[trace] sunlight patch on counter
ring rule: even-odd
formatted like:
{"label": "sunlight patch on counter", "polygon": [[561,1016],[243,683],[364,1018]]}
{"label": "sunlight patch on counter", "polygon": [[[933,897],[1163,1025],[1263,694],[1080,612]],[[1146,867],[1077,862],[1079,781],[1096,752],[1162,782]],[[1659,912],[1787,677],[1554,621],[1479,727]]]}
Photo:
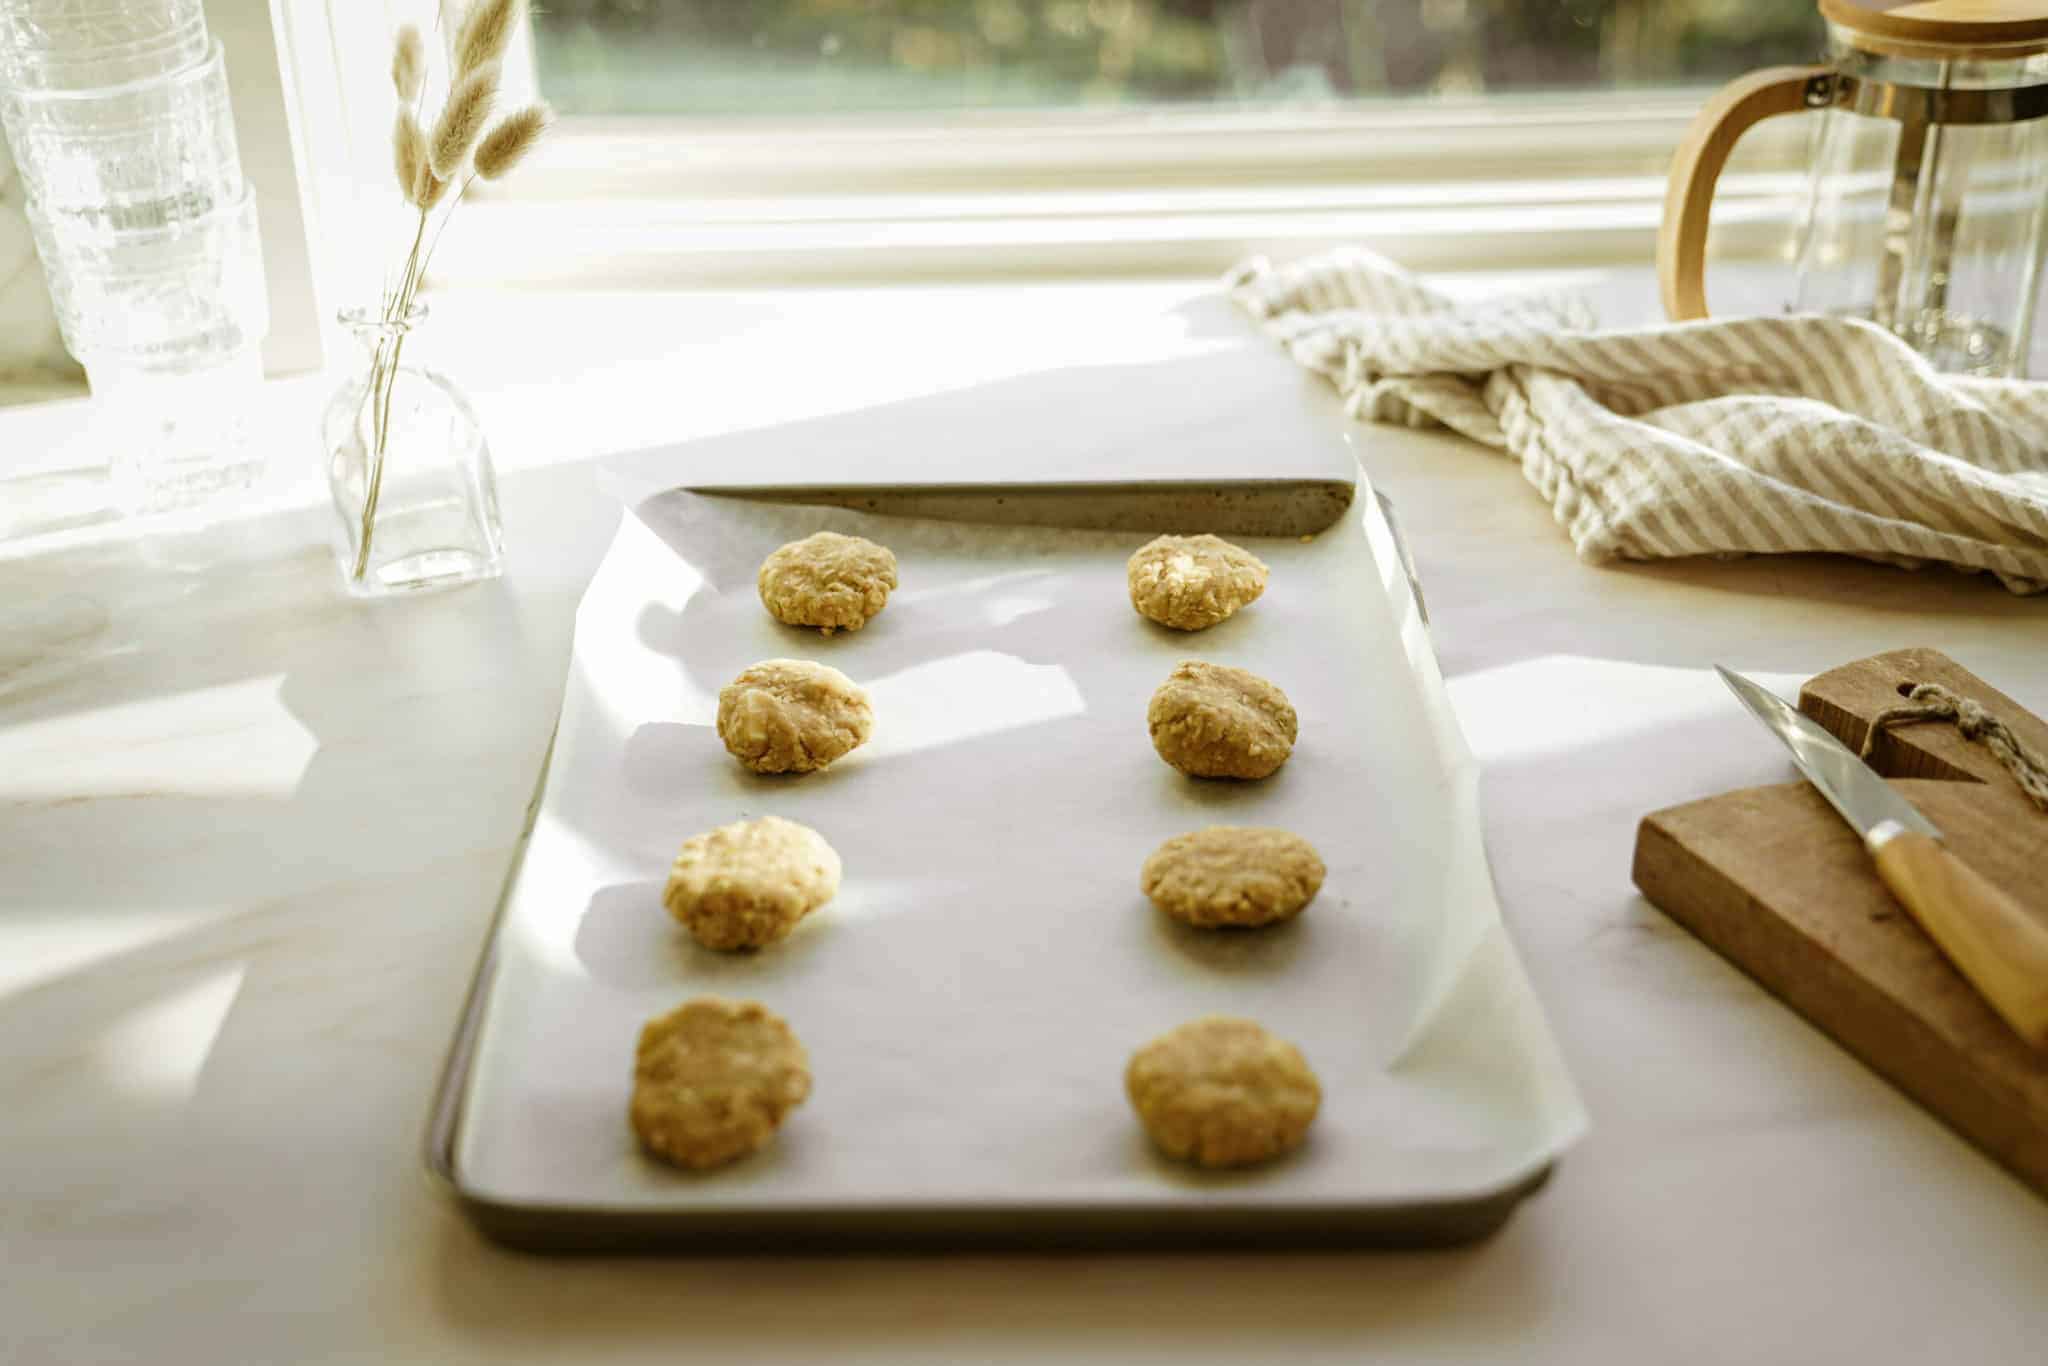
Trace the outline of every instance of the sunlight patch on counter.
{"label": "sunlight patch on counter", "polygon": [[0,906],[0,1000],[64,978],[99,963],[169,940],[232,915],[225,909],[172,909],[129,907],[108,910],[68,907],[44,910]]}
{"label": "sunlight patch on counter", "polygon": [[163,1100],[183,1100],[195,1091],[201,1073],[242,985],[247,964],[237,963],[181,987],[120,1017],[93,1042],[90,1055],[95,1069],[121,1094]]}
{"label": "sunlight patch on counter", "polygon": [[38,802],[100,797],[288,797],[296,791],[320,743],[290,710],[283,697],[286,676],[282,673],[138,699],[0,727],[0,802]]}
{"label": "sunlight patch on counter", "polygon": [[[1682,668],[1570,655],[1551,655],[1521,661],[1449,679],[1447,687],[1463,733],[1481,763],[1511,762],[1590,747],[1734,712],[1738,705],[1709,667]],[[1749,675],[1782,696],[1795,697],[1801,680],[1797,675],[1759,672]]]}

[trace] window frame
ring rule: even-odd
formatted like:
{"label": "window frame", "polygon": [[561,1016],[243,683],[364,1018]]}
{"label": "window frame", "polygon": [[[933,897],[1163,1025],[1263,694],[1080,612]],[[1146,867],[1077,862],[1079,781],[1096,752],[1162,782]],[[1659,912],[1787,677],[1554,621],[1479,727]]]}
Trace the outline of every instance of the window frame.
{"label": "window frame", "polygon": [[1391,173],[1411,178],[1423,167],[1446,180],[1580,179],[1612,172],[1617,163],[1660,173],[1711,87],[1666,90],[1373,101],[1325,108],[1174,106],[937,115],[788,118],[565,116],[555,130],[542,175],[521,178],[571,184],[580,192],[640,193],[720,188],[805,190],[865,181],[885,171],[896,188],[919,188],[972,178],[976,183],[1019,186],[1114,178],[1218,183],[1283,180],[1328,182]]}
{"label": "window frame", "polygon": [[[1164,106],[788,118],[563,117],[518,175],[477,195],[454,222],[433,274],[438,284],[749,283],[1212,273],[1253,252],[1296,254],[1339,243],[1365,243],[1424,270],[1495,267],[1505,258],[1534,267],[1639,265],[1651,258],[1669,156],[1709,93],[1706,87],[1462,98],[1390,97],[1331,107]],[[431,15],[432,0],[276,0],[327,40],[293,56],[319,72],[308,126],[328,130],[315,155],[326,241],[378,242],[389,151],[382,122],[363,115],[386,85],[389,35],[401,19]],[[1763,260],[1783,249],[1788,205],[1804,179],[1805,119],[1766,123],[1748,137],[1716,200],[1716,254]],[[521,35],[521,75],[530,80],[531,32]]]}

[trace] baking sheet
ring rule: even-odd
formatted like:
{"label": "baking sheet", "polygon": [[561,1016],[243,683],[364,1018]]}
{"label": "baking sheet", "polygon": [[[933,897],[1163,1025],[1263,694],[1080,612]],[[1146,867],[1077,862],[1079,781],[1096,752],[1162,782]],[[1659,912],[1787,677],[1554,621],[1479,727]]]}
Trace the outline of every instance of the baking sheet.
{"label": "baking sheet", "polygon": [[[1419,619],[1370,498],[1313,542],[1247,538],[1274,571],[1267,595],[1233,620],[1194,637],[1154,627],[1129,611],[1122,565],[1143,535],[921,521],[671,492],[648,499],[625,522],[583,602],[552,766],[523,866],[505,905],[454,1147],[454,1175],[465,1196],[505,1206],[643,1212],[1407,1205],[1485,1196],[1539,1173],[1584,1127],[1578,1099],[1502,929],[1480,843],[1475,770],[1457,735]],[[624,1122],[634,1037],[642,1020],[702,991],[761,999],[789,1019],[810,1050],[816,1089],[767,1151],[714,1174],[684,1174],[643,1157]],[[1159,1159],[1134,1123],[1120,1085],[1130,1050],[1174,1024],[1209,1011],[1252,1015],[1302,1047],[1323,1080],[1326,1104],[1306,1148],[1283,1162],[1247,1173],[1198,1173]],[[846,861],[842,893],[782,944],[753,957],[698,950],[660,908],[659,891],[676,844],[708,826],[772,812],[819,828]],[[1139,864],[1167,836],[1210,823],[1282,824],[1312,839],[1330,867],[1320,899],[1292,925],[1241,936],[1186,931],[1156,913],[1137,890]],[[1255,669],[1285,687],[1302,717],[1294,759],[1265,784],[1213,784],[1183,778],[1156,759],[1144,729],[1145,702],[1176,661],[1191,656]],[[821,775],[759,778],[730,761],[712,729],[718,689],[749,663],[782,655],[827,661],[869,687],[878,717],[872,742]],[[776,624],[759,608],[754,571],[774,546],[822,527],[872,536],[897,550],[904,583],[867,631],[828,638]]]}

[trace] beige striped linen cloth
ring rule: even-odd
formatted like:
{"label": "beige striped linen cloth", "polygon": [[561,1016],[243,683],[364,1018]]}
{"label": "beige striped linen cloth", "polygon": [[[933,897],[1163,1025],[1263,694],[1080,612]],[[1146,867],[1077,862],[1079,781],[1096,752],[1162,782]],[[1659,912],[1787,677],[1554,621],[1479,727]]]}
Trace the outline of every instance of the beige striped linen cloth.
{"label": "beige striped linen cloth", "polygon": [[1455,302],[1380,256],[1354,248],[1278,268],[1253,259],[1227,278],[1233,297],[1303,364],[1335,383],[1357,419],[1452,429],[1517,459],[1587,562],[1810,551],[1836,552],[1912,568],[1935,562],[1991,574],[2016,594],[2048,591],[2048,383],[1943,376],[1888,331],[1861,320],[1816,316],[1761,317],[1600,331],[1585,301],[1554,297],[1516,298],[1483,305]]}

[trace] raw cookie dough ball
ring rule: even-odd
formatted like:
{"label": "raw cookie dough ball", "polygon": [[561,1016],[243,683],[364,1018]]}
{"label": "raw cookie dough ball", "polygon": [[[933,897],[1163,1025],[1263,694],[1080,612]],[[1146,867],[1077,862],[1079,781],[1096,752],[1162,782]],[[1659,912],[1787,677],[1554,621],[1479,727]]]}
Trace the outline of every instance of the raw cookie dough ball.
{"label": "raw cookie dough ball", "polygon": [[1191,631],[1216,625],[1258,598],[1267,586],[1268,568],[1263,562],[1243,549],[1213,535],[1161,536],[1133,553],[1126,568],[1131,603],[1140,614],[1167,627]]}
{"label": "raw cookie dough ball", "polygon": [[1180,1026],[1141,1048],[1129,1061],[1125,1078],[1127,1095],[1150,1137],[1167,1155],[1205,1167],[1243,1166],[1268,1160],[1299,1147],[1320,1106],[1321,1088],[1300,1051],[1249,1019],[1208,1016]]}
{"label": "raw cookie dough ball", "polygon": [[1260,927],[1294,917],[1315,897],[1325,879],[1325,865],[1308,840],[1276,828],[1216,826],[1168,839],[1144,862],[1141,878],[1142,891],[1164,912],[1194,927]]}
{"label": "raw cookie dough ball", "polygon": [[722,1165],[763,1147],[773,1135],[786,1113],[807,1098],[812,1084],[805,1050],[785,1021],[760,1004],[704,996],[644,1025],[636,1051],[634,1087],[628,1115],[633,1129],[646,1150],[678,1166],[699,1170]]}
{"label": "raw cookie dough ball", "polygon": [[838,889],[842,868],[840,858],[820,834],[800,824],[771,816],[722,826],[686,840],[675,860],[662,898],[665,906],[701,945],[716,950],[753,949],[786,937],[803,917],[831,899]]}
{"label": "raw cookie dough ball", "polygon": [[720,692],[716,728],[727,749],[746,768],[758,773],[807,772],[825,767],[866,741],[872,730],[873,712],[865,691],[836,669],[813,662],[777,658],[750,666]]}
{"label": "raw cookie dough ball", "polygon": [[1277,771],[1288,758],[1297,735],[1297,715],[1283,692],[1275,685],[1249,671],[1197,661],[1182,661],[1154,694],[1147,709],[1148,728],[1156,750],[1166,762],[1190,776],[1261,779]]}
{"label": "raw cookie dough ball", "polygon": [[890,591],[898,586],[896,557],[889,549],[864,538],[823,531],[782,546],[769,555],[760,568],[757,584],[763,605],[778,620],[790,625],[816,627],[829,636],[836,628],[856,632],[885,607]]}

